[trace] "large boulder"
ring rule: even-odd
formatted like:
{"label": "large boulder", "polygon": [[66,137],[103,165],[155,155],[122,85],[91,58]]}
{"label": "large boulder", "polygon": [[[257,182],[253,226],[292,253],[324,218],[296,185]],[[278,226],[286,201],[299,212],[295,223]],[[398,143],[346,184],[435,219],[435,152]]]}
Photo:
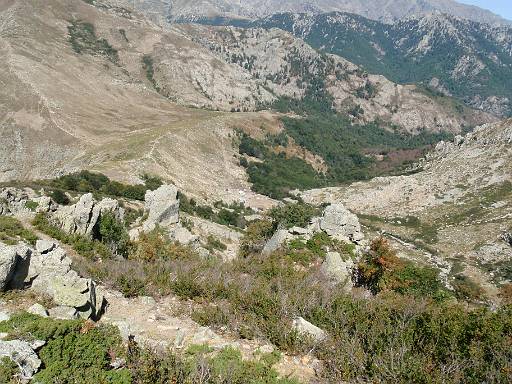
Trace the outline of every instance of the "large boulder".
{"label": "large boulder", "polygon": [[0,291],[9,288],[21,289],[24,285],[24,280],[28,273],[28,265],[31,251],[27,246],[22,243],[10,246],[0,243]]}
{"label": "large boulder", "polygon": [[38,357],[33,348],[32,345],[25,341],[17,340],[6,341],[0,340],[0,359],[7,357],[13,361],[20,368],[21,378],[23,380],[30,380],[39,369],[41,365],[41,361]]}
{"label": "large boulder", "polygon": [[166,227],[176,225],[179,221],[179,208],[178,189],[173,185],[163,185],[155,191],[147,191],[145,197],[145,209],[148,214],[148,218],[143,224],[143,231],[146,232],[152,231],[157,226]]}
{"label": "large boulder", "polygon": [[341,204],[332,204],[325,209],[323,216],[320,222],[320,228],[330,236],[343,241],[358,243],[364,239],[364,236],[361,231],[361,227],[357,216],[351,212]]}
{"label": "large boulder", "polygon": [[341,256],[338,252],[328,252],[325,260],[321,267],[322,273],[328,278],[334,282],[338,284],[343,284],[346,289],[352,288],[352,270],[354,266],[354,261],[351,259],[344,261]]}
{"label": "large boulder", "polygon": [[1,243],[0,244],[0,290],[5,290],[11,279],[14,273],[16,265],[17,259],[17,253],[15,247],[11,246],[7,246]]}
{"label": "large boulder", "polygon": [[81,196],[78,202],[71,206],[64,206],[59,208],[52,216],[52,220],[58,224],[66,233],[83,235],[88,236],[92,236],[97,226],[102,214],[109,212],[113,213],[118,220],[122,221],[124,217],[124,209],[120,207],[117,200],[106,198],[98,202],[95,201],[92,194],[88,193]]}

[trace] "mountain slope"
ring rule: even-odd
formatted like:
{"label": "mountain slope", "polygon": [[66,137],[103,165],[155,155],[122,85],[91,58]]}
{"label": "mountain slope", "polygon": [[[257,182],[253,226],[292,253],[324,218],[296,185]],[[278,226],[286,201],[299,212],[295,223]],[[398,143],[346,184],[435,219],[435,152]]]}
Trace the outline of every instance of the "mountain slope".
{"label": "mountain slope", "polygon": [[206,17],[234,17],[255,18],[264,17],[283,12],[317,14],[336,11],[354,13],[372,19],[391,22],[401,18],[413,15],[424,15],[434,12],[442,12],[476,21],[494,24],[510,24],[510,22],[486,10],[473,6],[463,4],[450,0],[332,0],[179,0],[114,0],[122,2],[151,15],[156,20],[181,21],[186,20],[191,21]]}
{"label": "mountain slope", "polygon": [[269,28],[277,27],[289,31],[302,38],[314,47],[324,51],[342,56],[372,73],[379,73],[398,83],[421,83],[444,94],[455,96],[465,101],[468,105],[488,111],[500,116],[509,116],[512,112],[512,75],[512,27],[495,27],[441,14],[403,19],[392,25],[385,24],[355,15],[342,13],[332,13],[316,16],[287,14],[277,15],[252,23],[248,25]]}
{"label": "mountain slope", "polygon": [[462,128],[478,125],[478,121],[491,121],[491,117],[468,109],[448,98],[436,97],[413,85],[402,86],[392,83],[383,76],[369,75],[353,64],[337,56],[321,54],[313,49],[303,41],[277,29],[268,30],[260,29],[217,28],[194,25],[184,25],[178,28],[195,41],[207,47],[220,58],[229,63],[233,63],[245,69],[255,79],[256,83],[272,92],[275,96],[306,100],[313,97],[327,104],[331,103],[340,113],[351,115],[354,121],[361,123],[379,122],[384,125],[393,126],[412,133],[417,133],[423,130],[430,132],[448,131],[458,133]]}

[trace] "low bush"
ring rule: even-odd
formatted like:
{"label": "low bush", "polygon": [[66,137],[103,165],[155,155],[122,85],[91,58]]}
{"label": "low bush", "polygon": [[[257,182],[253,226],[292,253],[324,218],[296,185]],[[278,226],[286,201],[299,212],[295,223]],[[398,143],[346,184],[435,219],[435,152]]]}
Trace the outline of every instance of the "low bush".
{"label": "low bush", "polygon": [[1,241],[9,245],[13,245],[18,243],[20,241],[25,241],[33,245],[34,245],[37,239],[37,236],[29,230],[25,229],[19,220],[13,217],[7,216],[0,216],[0,241]]}
{"label": "low bush", "polygon": [[276,227],[283,227],[288,229],[295,226],[300,227],[307,227],[310,223],[311,219],[319,213],[319,210],[314,206],[304,203],[299,202],[290,204],[276,206],[269,211],[269,216],[273,221]]}
{"label": "low bush", "polygon": [[115,357],[122,357],[124,353],[118,331],[110,326],[98,326],[78,320],[56,320],[48,318],[43,318],[26,313],[22,313],[13,316],[9,321],[0,323],[0,329],[4,332],[8,333],[10,338],[35,339],[47,341],[38,353],[43,365],[42,369],[34,377],[35,381],[42,384],[67,383],[87,384],[92,382],[105,383],[128,384],[132,382],[130,372],[126,369],[113,370],[110,365]]}
{"label": "low bush", "polygon": [[449,295],[439,280],[439,272],[431,268],[418,266],[397,257],[396,253],[385,239],[381,237],[373,241],[369,251],[357,267],[356,276],[357,284],[366,287],[375,294],[384,291],[394,291],[401,294],[406,294],[421,297],[427,296],[441,298]]}

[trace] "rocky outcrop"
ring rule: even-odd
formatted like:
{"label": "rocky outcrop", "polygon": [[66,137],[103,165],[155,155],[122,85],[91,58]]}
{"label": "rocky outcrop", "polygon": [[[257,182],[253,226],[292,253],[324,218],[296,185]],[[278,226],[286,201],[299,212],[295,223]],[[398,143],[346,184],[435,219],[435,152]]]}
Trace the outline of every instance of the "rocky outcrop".
{"label": "rocky outcrop", "polygon": [[44,196],[40,196],[33,190],[29,188],[20,189],[12,187],[8,187],[6,188],[0,188],[0,215],[9,216],[29,216],[34,214],[33,210],[27,206],[27,203],[31,202],[35,203],[37,207],[35,211],[46,209],[49,210],[55,206],[50,197]]}
{"label": "rocky outcrop", "polygon": [[362,241],[364,238],[359,221],[356,215],[351,212],[343,205],[338,203],[339,204],[333,204],[327,207],[320,222],[320,228],[330,236],[342,241],[358,243]]}
{"label": "rocky outcrop", "polygon": [[67,256],[65,251],[56,244],[47,244],[41,245],[42,241],[38,241],[36,247],[37,251],[31,257],[27,280],[31,282],[31,289],[42,294],[49,295],[58,306],[64,306],[77,309],[76,310],[81,318],[97,318],[100,314],[104,305],[104,297],[101,291],[93,281],[89,279],[81,278],[75,271],[71,269],[71,259]]}
{"label": "rocky outcrop", "polygon": [[148,218],[143,224],[143,231],[148,232],[154,229],[158,226],[164,227],[174,225],[179,222],[179,210],[178,189],[173,185],[164,185],[154,191],[147,191],[145,198],[145,209],[148,214]]}
{"label": "rocky outcrop", "polygon": [[120,207],[117,200],[106,198],[98,202],[95,201],[92,194],[88,193],[81,196],[78,202],[71,206],[60,207],[52,216],[52,221],[56,222],[64,231],[70,234],[76,234],[88,236],[93,236],[102,214],[109,212],[113,213],[118,220],[122,221],[124,217],[124,209]]}
{"label": "rocky outcrop", "polygon": [[19,367],[22,380],[30,380],[39,369],[41,365],[41,361],[38,357],[33,347],[44,345],[44,342],[38,342],[33,345],[25,341],[17,340],[4,341],[0,339],[0,359],[7,357],[13,361]]}
{"label": "rocky outcrop", "polygon": [[27,261],[30,256],[30,249],[22,244],[12,246],[8,246],[0,242],[0,290],[4,290],[9,287],[16,288],[23,288],[23,283],[19,281],[24,279],[20,276],[24,273],[22,271],[27,269]]}
{"label": "rocky outcrop", "polygon": [[[6,267],[0,269],[0,278],[4,288],[9,287],[20,289],[28,286],[35,292],[48,296],[59,306],[73,309],[77,317],[95,319],[99,317],[105,305],[105,300],[102,290],[91,280],[80,277],[71,267],[71,260],[59,245],[51,241],[37,240],[35,251],[23,245],[13,246],[6,246],[0,243],[0,255],[6,255],[2,258],[7,262],[0,265]],[[37,310],[42,313],[41,308]]]}
{"label": "rocky outcrop", "polygon": [[292,328],[296,330],[299,334],[310,337],[317,342],[320,342],[326,339],[327,335],[325,331],[302,318],[303,317],[299,317],[294,319],[292,324]]}

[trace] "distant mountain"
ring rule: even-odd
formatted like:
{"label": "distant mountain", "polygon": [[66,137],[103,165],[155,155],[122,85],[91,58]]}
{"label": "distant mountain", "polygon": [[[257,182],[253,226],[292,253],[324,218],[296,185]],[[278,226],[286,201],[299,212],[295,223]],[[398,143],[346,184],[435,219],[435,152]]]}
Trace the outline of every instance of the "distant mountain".
{"label": "distant mountain", "polygon": [[192,21],[207,17],[234,17],[259,18],[287,12],[317,14],[336,11],[355,13],[371,19],[383,21],[388,23],[406,17],[417,15],[424,15],[434,12],[441,12],[475,21],[493,24],[510,24],[512,23],[489,11],[474,6],[462,4],[451,0],[111,0],[129,5],[134,8],[143,11],[155,20],[159,20],[163,17],[169,21],[184,20]]}
{"label": "distant mountain", "polygon": [[[443,14],[433,14],[422,17],[412,17],[400,20],[391,25],[368,19],[357,15],[344,13],[334,13],[317,15],[287,14],[276,15],[249,23],[244,22],[245,27],[281,28],[303,39],[312,46],[324,52],[339,55],[373,73],[381,74],[398,83],[421,83],[433,91],[460,98],[468,105],[490,112],[498,116],[511,116],[512,110],[512,28],[504,26],[493,26]],[[241,25],[240,21],[235,20],[230,23]],[[223,23],[227,20],[216,20]]]}

